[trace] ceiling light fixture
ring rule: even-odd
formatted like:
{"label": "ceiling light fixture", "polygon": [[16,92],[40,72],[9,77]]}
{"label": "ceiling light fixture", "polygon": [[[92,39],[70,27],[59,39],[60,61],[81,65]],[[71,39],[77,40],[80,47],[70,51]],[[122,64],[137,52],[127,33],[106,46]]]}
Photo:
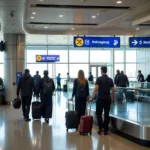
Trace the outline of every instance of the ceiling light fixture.
{"label": "ceiling light fixture", "polygon": [[47,29],[49,27],[46,26],[43,28]]}
{"label": "ceiling light fixture", "polygon": [[33,15],[36,15],[36,12],[32,12]]}
{"label": "ceiling light fixture", "polygon": [[97,15],[100,15],[98,12]]}
{"label": "ceiling light fixture", "polygon": [[137,31],[141,29],[137,28],[136,28]]}
{"label": "ceiling light fixture", "polygon": [[31,19],[34,19],[33,15],[32,17],[31,15]]}
{"label": "ceiling light fixture", "polygon": [[43,0],[39,0],[42,2],[43,2]]}
{"label": "ceiling light fixture", "polygon": [[71,28],[71,30],[75,30],[75,28]]}
{"label": "ceiling light fixture", "polygon": [[115,3],[119,4],[122,4],[122,1],[118,1]]}
{"label": "ceiling light fixture", "polygon": [[92,16],[93,19],[97,18],[95,17],[97,16]]}
{"label": "ceiling light fixture", "polygon": [[59,15],[60,18],[64,17],[62,16],[64,15]]}

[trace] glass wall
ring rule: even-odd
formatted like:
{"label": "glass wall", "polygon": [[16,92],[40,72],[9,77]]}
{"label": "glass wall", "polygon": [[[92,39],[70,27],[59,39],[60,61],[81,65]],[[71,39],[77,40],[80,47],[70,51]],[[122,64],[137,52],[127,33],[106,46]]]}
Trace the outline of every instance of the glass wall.
{"label": "glass wall", "polygon": [[[41,75],[45,69],[49,70],[51,76],[55,77],[58,73],[61,73],[62,78],[66,78],[67,71],[68,72],[69,72],[71,77],[73,78],[77,77],[77,73],[79,69],[83,69],[85,73],[85,76],[88,77],[88,73],[91,65],[99,65],[97,66],[105,65],[109,66],[110,71],[109,75],[113,78],[115,74],[117,69],[118,69],[125,72],[129,78],[129,80],[136,81],[137,79],[137,72],[138,70],[142,70],[142,71],[145,76],[149,74],[150,70],[148,67],[149,62],[150,64],[150,59],[148,55],[150,56],[150,50],[148,49],[130,49],[128,45],[128,40],[129,36],[121,36],[121,48],[112,49],[94,48],[74,48],[73,45],[73,36],[60,35],[54,36],[56,35],[27,35],[26,38],[26,67],[30,69],[31,70],[31,74],[34,75],[37,69],[38,70],[39,70]],[[50,55],[60,55],[60,61],[58,62],[54,65],[50,63],[43,63],[37,64],[35,59],[36,55],[40,55],[38,54],[43,55],[47,54]],[[55,70],[55,74],[54,76],[54,72]]]}

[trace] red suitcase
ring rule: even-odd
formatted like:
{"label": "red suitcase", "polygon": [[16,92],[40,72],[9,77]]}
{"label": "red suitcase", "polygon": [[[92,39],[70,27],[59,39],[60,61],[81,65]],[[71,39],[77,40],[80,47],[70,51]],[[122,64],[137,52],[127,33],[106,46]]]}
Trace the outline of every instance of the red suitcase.
{"label": "red suitcase", "polygon": [[86,134],[90,133],[91,136],[92,132],[93,120],[93,116],[90,116],[91,110],[91,101],[90,104],[90,109],[89,116],[82,116],[80,120],[80,135]]}

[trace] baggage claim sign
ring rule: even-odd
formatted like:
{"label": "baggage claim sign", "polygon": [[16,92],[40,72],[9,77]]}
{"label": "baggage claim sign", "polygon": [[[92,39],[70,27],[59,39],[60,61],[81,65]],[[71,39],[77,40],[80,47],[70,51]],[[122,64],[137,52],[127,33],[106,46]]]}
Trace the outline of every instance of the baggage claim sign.
{"label": "baggage claim sign", "polygon": [[120,37],[74,37],[74,47],[96,47],[111,48],[120,48]]}

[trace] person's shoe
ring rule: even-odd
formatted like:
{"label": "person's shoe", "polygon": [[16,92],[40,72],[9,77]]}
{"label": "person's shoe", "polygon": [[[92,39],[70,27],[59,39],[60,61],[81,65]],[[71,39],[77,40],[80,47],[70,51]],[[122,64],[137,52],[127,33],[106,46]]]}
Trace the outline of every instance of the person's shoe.
{"label": "person's shoe", "polygon": [[26,117],[22,118],[25,120],[26,120]]}
{"label": "person's shoe", "polygon": [[104,135],[108,135],[108,131],[104,131]]}
{"label": "person's shoe", "polygon": [[99,135],[102,134],[103,130],[102,132],[102,129],[98,129],[100,130],[97,132]]}
{"label": "person's shoe", "polygon": [[26,118],[25,121],[28,122],[32,120],[30,118]]}

